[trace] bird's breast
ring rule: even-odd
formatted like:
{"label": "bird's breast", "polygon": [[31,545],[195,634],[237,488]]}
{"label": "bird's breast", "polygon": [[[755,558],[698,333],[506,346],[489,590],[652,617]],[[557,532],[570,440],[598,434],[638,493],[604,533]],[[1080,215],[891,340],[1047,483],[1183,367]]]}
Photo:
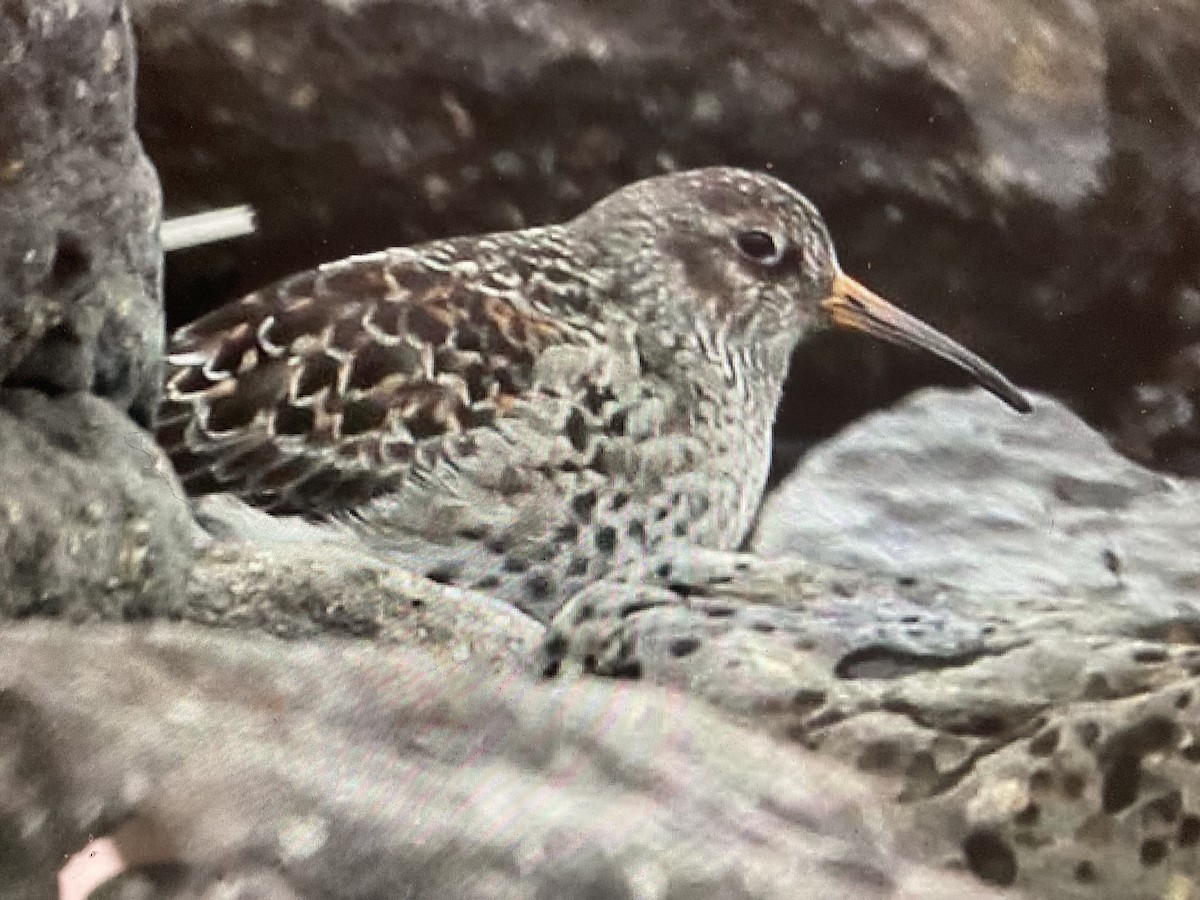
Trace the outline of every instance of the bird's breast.
{"label": "bird's breast", "polygon": [[683,547],[736,549],[749,529],[765,483],[768,460],[770,419],[747,407],[720,400],[691,405],[649,380],[631,391],[597,387],[569,396],[542,395],[523,400],[509,416],[421,468],[390,493],[359,509],[349,522],[385,554],[431,578],[489,592],[543,619],[586,583],[619,576],[653,580],[657,568]]}

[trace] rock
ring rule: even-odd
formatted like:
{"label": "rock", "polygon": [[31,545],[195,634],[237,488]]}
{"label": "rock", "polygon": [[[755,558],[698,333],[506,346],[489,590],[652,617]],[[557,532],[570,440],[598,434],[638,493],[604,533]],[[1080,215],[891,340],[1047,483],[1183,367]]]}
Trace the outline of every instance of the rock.
{"label": "rock", "polygon": [[[838,765],[744,731],[687,697],[644,687],[581,682],[540,685],[438,660],[418,651],[330,641],[287,643],[179,626],[66,628],[38,622],[0,631],[1,830],[11,838],[0,866],[0,890],[7,896],[48,896],[58,862],[100,834],[94,851],[158,865],[126,877],[124,896],[386,896],[486,898],[585,897],[796,897],[913,898],[994,896],[981,886],[909,863],[892,849],[904,824],[874,803],[874,783]],[[88,853],[68,865],[63,884],[82,889]]]}
{"label": "rock", "polygon": [[330,529],[318,529],[295,520],[277,520],[226,495],[214,495],[197,502],[200,521],[220,538],[209,541],[198,555],[185,597],[172,611],[177,617],[210,625],[257,631],[289,638],[329,635],[369,639],[382,644],[414,646],[447,662],[473,661],[477,666],[495,671],[523,669],[543,630],[539,624],[513,607],[484,595],[439,584],[387,565],[353,540]]}
{"label": "rock", "polygon": [[[1188,896],[1198,889],[1197,844],[1200,840],[1196,768],[1200,722],[1196,703],[1200,657],[1191,647],[1181,653],[1160,655],[1157,665],[1146,657],[1147,673],[1159,669],[1133,696],[1098,699],[1057,706],[1030,720],[1031,732],[1011,742],[1000,741],[966,765],[939,795],[913,807],[933,832],[958,829],[970,869],[990,884],[1039,884],[1047,897],[1063,898]],[[1171,655],[1186,663],[1183,670],[1166,664]]]}
{"label": "rock", "polygon": [[[957,394],[932,391],[918,395],[892,412],[874,415],[813,450],[769,500],[762,513],[754,548],[765,555],[794,554],[809,560],[951,587],[960,595],[955,610],[1031,631],[1038,627],[1030,602],[1049,602],[1088,633],[1162,636],[1172,621],[1196,618],[1200,550],[1189,537],[1200,525],[1200,489],[1192,483],[1158,474],[1125,460],[1061,404],[1042,398],[1030,416],[1012,416],[981,391]],[[1015,598],[1026,598],[1021,608],[1010,607]]]}
{"label": "rock", "polygon": [[[406,877],[418,895],[570,895],[590,889],[622,895],[769,896],[800,881],[832,896],[904,895],[911,869],[888,853],[972,872],[980,882],[1044,897],[1158,898],[1187,890],[1198,877],[1195,695],[1200,697],[1197,604],[1187,593],[1188,559],[1169,570],[1160,556],[1187,546],[1189,485],[1126,463],[1058,404],[1041,398],[1033,415],[1017,419],[985,395],[930,392],[866,421],[812,452],[763,514],[756,557],[744,557],[729,579],[724,555],[696,554],[676,575],[696,586],[684,607],[633,612],[616,668],[705,697],[738,720],[719,719],[679,693],[569,679],[538,687],[519,673],[539,626],[482,598],[391,572],[348,543],[313,541],[311,530],[261,527],[206,503],[205,522],[258,535],[257,546],[225,535],[206,546],[184,600],[162,611],[222,625],[306,637],[303,643],[166,625],[62,631],[46,624],[0,631],[0,723],[21,790],[0,788],[29,842],[0,875],[14,885],[33,885],[92,835],[108,835],[68,868],[108,855],[142,870],[124,879],[130,896],[178,891],[194,897],[233,883],[274,896],[326,896],[349,883],[371,893],[384,877]],[[596,820],[645,823],[604,836],[605,849],[567,855],[550,831],[586,843]],[[1099,561],[1111,581],[1094,581],[1085,550],[1098,521],[1124,554]],[[776,822],[778,791],[805,791],[808,777],[820,782]],[[514,792],[539,790],[550,796],[515,808],[545,817],[513,820]],[[412,850],[413,808],[426,809],[423,850]],[[859,509],[855,520],[832,527],[815,513]],[[911,895],[937,895],[937,875],[915,869],[926,879]],[[865,834],[883,850],[840,843],[848,832]],[[913,532],[900,544],[886,537],[899,521]],[[846,826],[845,809],[881,818]],[[860,770],[826,773],[829,757]],[[211,745],[234,747],[214,767]],[[750,820],[754,849],[737,843]],[[860,526],[853,544],[835,538]]]}
{"label": "rock", "polygon": [[[737,163],[771,170],[810,194],[828,216],[846,269],[988,356],[1018,379],[1056,392],[1092,421],[1123,435],[1137,426],[1121,417],[1124,399],[1137,383],[1161,384],[1161,366],[1174,350],[1195,342],[1200,174],[1193,150],[1200,138],[1200,7],[1185,0],[1001,0],[912,0],[866,4],[792,3],[785,11],[768,0],[596,4],[510,0],[479,6],[450,2],[312,0],[292,7],[281,24],[269,0],[239,0],[214,7],[172,0],[134,0],[142,52],[141,125],[175,213],[247,201],[262,213],[257,237],[171,257],[169,316],[177,323],[286,273],[354,252],[433,237],[564,219],[616,186],[666,167]],[[816,339],[798,355],[777,433],[790,441],[817,438],[920,383],[955,377],[940,365],[854,337]]]}
{"label": "rock", "polygon": [[[1177,473],[1190,476],[1200,475],[1200,418],[1197,414],[1197,403],[1200,399],[1200,343],[1193,343],[1175,353],[1149,377],[1129,390],[1118,407],[1118,421],[1113,430],[1116,444],[1123,453],[1145,464],[1156,464]],[[1196,290],[1193,302],[1200,307],[1200,290]]]}
{"label": "rock", "polygon": [[5,194],[0,205],[0,384],[29,386],[56,392],[86,390],[107,398],[145,423],[157,403],[164,324],[161,303],[161,257],[157,235],[160,207],[159,182],[134,132],[133,89],[135,63],[128,12],[120,0],[13,0],[0,15],[0,97],[0,186]]}
{"label": "rock", "polygon": [[179,608],[192,553],[192,526],[177,478],[150,436],[106,401],[84,393],[53,398],[25,388],[0,391],[0,581],[0,620],[42,615],[59,616],[75,621],[102,619],[123,620],[169,615]]}
{"label": "rock", "polygon": [[0,13],[0,188],[0,561],[0,620],[50,614],[74,620],[131,619],[170,614],[180,600],[191,555],[191,527],[182,490],[160,451],[128,415],[146,422],[158,399],[162,347],[161,260],[157,235],[160,201],[157,179],[133,130],[134,60],[128,11],[118,0],[13,0]]}

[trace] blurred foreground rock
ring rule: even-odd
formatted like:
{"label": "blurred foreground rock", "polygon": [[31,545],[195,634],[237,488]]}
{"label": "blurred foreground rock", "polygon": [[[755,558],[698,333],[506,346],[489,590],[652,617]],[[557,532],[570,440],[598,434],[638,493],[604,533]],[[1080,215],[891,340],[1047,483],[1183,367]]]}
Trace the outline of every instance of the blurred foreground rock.
{"label": "blurred foreground rock", "polygon": [[0,632],[0,831],[7,835],[0,890],[6,896],[49,896],[55,864],[94,836],[111,832],[126,859],[159,863],[105,893],[121,897],[289,897],[402,896],[418,898],[794,898],[799,894],[835,898],[956,898],[993,896],[978,885],[901,861],[893,850],[899,819],[876,804],[873,784],[832,763],[737,728],[685,696],[634,686],[578,682],[545,686],[438,661],[417,651],[329,641],[292,644],[182,627],[72,629],[43,622]]}
{"label": "blurred foreground rock", "polygon": [[108,403],[85,393],[51,398],[33,390],[0,390],[0,571],[0,618],[22,618],[34,615],[61,616],[73,621],[138,619],[171,614],[183,590],[191,560],[193,526],[177,480],[151,437]]}
{"label": "blurred foreground rock", "polygon": [[[1200,7],[1188,0],[903,0],[885,3],[660,0],[655,3],[517,0],[472,5],[438,0],[301,0],[281,16],[269,0],[200,4],[175,0],[134,0],[143,61],[140,124],[175,213],[248,201],[260,212],[261,230],[253,239],[174,256],[168,312],[177,323],[283,274],[347,254],[432,237],[563,219],[619,185],[668,167],[721,163],[766,168],[809,193],[828,217],[847,271],[986,354],[1020,380],[1053,391],[1147,462],[1200,473],[1195,425],[1197,392],[1167,364],[1173,353],[1200,341],[1200,104]],[[954,377],[937,364],[853,338],[831,336],[813,342],[798,358],[778,434],[791,440],[819,436],[922,382]]]}

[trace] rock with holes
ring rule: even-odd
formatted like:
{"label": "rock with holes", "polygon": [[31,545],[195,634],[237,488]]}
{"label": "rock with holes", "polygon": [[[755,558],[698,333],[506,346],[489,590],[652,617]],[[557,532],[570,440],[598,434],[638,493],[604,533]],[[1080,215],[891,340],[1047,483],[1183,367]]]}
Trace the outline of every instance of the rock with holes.
{"label": "rock with holes", "polygon": [[103,396],[147,422],[159,390],[163,321],[160,300],[161,260],[157,234],[160,204],[158,180],[134,132],[134,54],[128,13],[122,0],[12,0],[0,10],[0,130],[0,385],[20,384],[55,392],[84,390]]}
{"label": "rock with holes", "polygon": [[1156,898],[1186,895],[1199,880],[1200,790],[1194,700],[1200,653],[1193,647],[1098,634],[1086,637],[1082,622],[1056,621],[1047,597],[1042,616],[1032,615],[1027,633],[993,624],[987,639],[940,656],[926,632],[923,652],[915,655],[923,625],[967,597],[945,586],[920,596],[912,586],[895,588],[913,596],[909,647],[899,646],[881,630],[854,651],[819,635],[816,623],[838,606],[828,596],[841,593],[862,607],[856,617],[843,611],[844,622],[888,617],[875,607],[886,594],[886,581],[847,574],[832,582],[818,569],[774,563],[691,597],[689,608],[631,609],[622,641],[595,663],[614,674],[679,684],[766,730],[885,779],[884,803],[909,820],[921,858],[970,871],[982,882],[1042,897]]}
{"label": "rock with holes", "polygon": [[107,401],[82,393],[53,398],[29,389],[0,390],[0,619],[38,615],[62,616],[74,620],[104,619],[119,620],[171,614],[180,608],[191,555],[192,526],[181,487],[164,456],[146,433]]}
{"label": "rock with holes", "polygon": [[967,864],[982,880],[998,886],[1024,886],[1056,898],[1150,898],[1194,896],[1200,886],[1200,682],[1194,674],[1200,666],[1197,651],[1149,653],[1143,649],[1145,669],[1172,676],[1166,687],[1147,679],[1138,695],[1083,698],[1058,705],[1031,719],[1025,733],[994,744],[915,807],[930,830],[945,835],[948,822],[954,822]]}
{"label": "rock with holes", "polygon": [[10,836],[0,860],[0,892],[5,896],[50,896],[59,865],[63,897],[77,897],[124,867],[124,887],[139,896],[404,897],[476,900],[591,897],[790,898],[802,896],[880,900],[999,897],[988,887],[913,863],[895,851],[904,825],[874,801],[877,785],[833,762],[736,726],[696,700],[644,686],[574,682],[544,685],[448,662],[411,649],[391,651],[343,641],[290,644],[184,627],[66,629],[50,622],[0,631],[0,832]]}
{"label": "rock with holes", "polygon": [[914,672],[952,668],[1000,651],[1014,640],[987,622],[956,614],[952,598],[921,588],[830,567],[812,566],[801,560],[766,561],[754,556],[696,551],[676,556],[669,588],[596,583],[572,599],[550,624],[539,661],[544,672],[556,674],[578,668],[603,675],[647,678],[682,685],[740,713],[761,710],[796,712],[841,679],[894,678]]}

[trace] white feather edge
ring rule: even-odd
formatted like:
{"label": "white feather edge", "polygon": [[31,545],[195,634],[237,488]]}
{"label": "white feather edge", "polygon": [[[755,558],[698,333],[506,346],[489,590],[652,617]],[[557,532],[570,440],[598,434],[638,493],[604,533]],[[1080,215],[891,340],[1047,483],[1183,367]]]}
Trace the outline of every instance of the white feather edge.
{"label": "white feather edge", "polygon": [[257,227],[255,211],[247,203],[169,219],[161,223],[160,236],[164,253],[244,236],[253,233]]}

